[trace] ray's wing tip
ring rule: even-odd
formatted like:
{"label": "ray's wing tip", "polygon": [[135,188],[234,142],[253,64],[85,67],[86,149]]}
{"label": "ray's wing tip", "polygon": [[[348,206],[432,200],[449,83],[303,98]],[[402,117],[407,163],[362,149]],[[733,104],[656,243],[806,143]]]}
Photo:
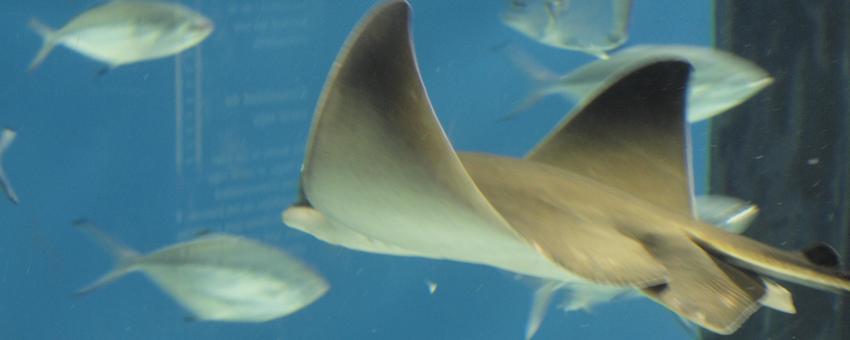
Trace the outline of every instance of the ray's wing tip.
{"label": "ray's wing tip", "polygon": [[384,8],[393,8],[398,9],[409,10],[411,7],[410,3],[406,0],[386,0],[381,3],[377,6]]}
{"label": "ray's wing tip", "polygon": [[407,0],[386,0],[379,3],[372,8],[369,12],[368,17],[374,17],[383,15],[398,16],[409,16],[412,11],[412,7]]}

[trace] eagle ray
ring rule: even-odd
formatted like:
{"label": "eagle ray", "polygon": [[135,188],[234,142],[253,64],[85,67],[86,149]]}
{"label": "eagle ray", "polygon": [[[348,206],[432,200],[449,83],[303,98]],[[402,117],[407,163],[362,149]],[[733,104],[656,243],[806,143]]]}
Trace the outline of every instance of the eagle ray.
{"label": "eagle ray", "polygon": [[487,265],[521,274],[579,285],[617,287],[636,290],[686,319],[721,335],[733,333],[760,305],[793,313],[791,295],[767,276],[826,290],[850,292],[848,276],[835,267],[836,254],[825,246],[803,251],[784,251],[698,221],[693,210],[688,130],[684,112],[691,65],[675,58],[663,58],[612,74],[606,82],[526,157],[521,159],[478,153],[455,152],[436,118],[418,70],[410,33],[410,6],[404,1],[389,1],[377,6],[352,32],[333,65],[315,113],[301,175],[301,199],[283,213],[284,223],[333,244],[375,253],[443,259]]}

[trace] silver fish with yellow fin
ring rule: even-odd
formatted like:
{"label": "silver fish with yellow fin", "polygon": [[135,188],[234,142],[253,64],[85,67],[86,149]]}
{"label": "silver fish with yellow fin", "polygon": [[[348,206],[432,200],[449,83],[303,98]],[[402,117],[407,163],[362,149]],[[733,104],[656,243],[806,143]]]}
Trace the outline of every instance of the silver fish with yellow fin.
{"label": "silver fish with yellow fin", "polygon": [[132,63],[175,55],[200,43],[210,35],[213,30],[213,22],[199,13],[180,4],[156,1],[130,0],[115,0],[93,8],[77,16],[60,29],[55,30],[35,19],[30,20],[29,26],[43,38],[43,45],[29,66],[30,71],[42,63],[55,46],[63,45],[92,59],[105,63],[111,68]]}
{"label": "silver fish with yellow fin", "polygon": [[264,322],[291,314],[311,304],[327,292],[329,285],[322,277],[296,259],[277,249],[246,238],[216,233],[201,236],[194,240],[176,244],[142,255],[110,237],[85,220],[78,220],[74,224],[108,250],[116,259],[116,265],[114,269],[78,292],[82,294],[90,292],[132,272],[139,271],[144,273],[162,289],[193,314],[192,318],[198,320],[244,322]]}
{"label": "silver fish with yellow fin", "polygon": [[773,82],[773,78],[762,68],[750,61],[731,53],[707,47],[682,45],[638,45],[617,52],[608,59],[595,61],[584,65],[560,77],[537,63],[529,56],[518,50],[512,50],[512,58],[538,83],[537,87],[508,118],[529,107],[546,95],[557,94],[579,102],[596,93],[607,84],[609,77],[630,69],[665,58],[677,59],[686,61],[694,68],[688,83],[687,114],[688,122],[696,122],[712,118],[742,103],[756,94]]}

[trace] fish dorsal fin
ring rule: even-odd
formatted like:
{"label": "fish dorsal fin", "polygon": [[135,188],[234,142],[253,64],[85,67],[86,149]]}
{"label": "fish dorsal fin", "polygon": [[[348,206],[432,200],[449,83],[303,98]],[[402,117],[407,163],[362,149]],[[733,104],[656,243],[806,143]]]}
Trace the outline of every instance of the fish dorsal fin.
{"label": "fish dorsal fin", "polygon": [[530,160],[545,163],[588,177],[672,211],[693,215],[692,206],[692,187],[689,164],[689,134],[685,119],[686,86],[690,69],[683,62],[676,72],[657,72],[651,67],[646,67],[623,78],[623,73],[613,75],[599,93],[570,115],[526,156]]}
{"label": "fish dorsal fin", "polygon": [[[333,66],[316,109],[302,172],[302,187],[308,205],[325,214],[328,220],[342,223],[369,238],[407,249],[416,249],[435,257],[468,258],[463,255],[479,256],[480,249],[490,249],[493,239],[479,236],[488,234],[506,242],[517,243],[515,233],[478,190],[450,144],[433,111],[420,76],[413,49],[410,33],[410,7],[405,1],[391,1],[380,4],[365,17],[349,37]],[[482,254],[478,259],[488,258]]]}

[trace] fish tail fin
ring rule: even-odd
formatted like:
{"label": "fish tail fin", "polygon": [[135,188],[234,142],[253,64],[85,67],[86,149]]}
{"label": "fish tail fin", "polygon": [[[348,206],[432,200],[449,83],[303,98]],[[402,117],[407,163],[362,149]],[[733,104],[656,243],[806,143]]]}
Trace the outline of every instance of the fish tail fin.
{"label": "fish tail fin", "polygon": [[76,292],[77,295],[84,295],[113,281],[134,270],[133,266],[138,262],[141,257],[139,253],[104,233],[88,220],[82,219],[77,219],[73,224],[78,228],[87,234],[99,244],[113,255],[115,262],[113,269],[96,280]]}
{"label": "fish tail fin", "polygon": [[56,45],[57,41],[56,36],[56,31],[52,28],[43,23],[37,19],[33,18],[28,22],[28,27],[41,36],[43,40],[42,46],[28,67],[28,71],[32,71],[40,65]]}
{"label": "fish tail fin", "polygon": [[557,82],[560,78],[556,73],[537,62],[531,55],[524,51],[516,48],[509,49],[509,54],[512,61],[530,77],[535,82],[534,89],[525,97],[521,103],[514,108],[511,112],[499,120],[509,120],[518,117],[520,113],[529,109],[543,98],[549,95],[559,93],[557,86]]}

